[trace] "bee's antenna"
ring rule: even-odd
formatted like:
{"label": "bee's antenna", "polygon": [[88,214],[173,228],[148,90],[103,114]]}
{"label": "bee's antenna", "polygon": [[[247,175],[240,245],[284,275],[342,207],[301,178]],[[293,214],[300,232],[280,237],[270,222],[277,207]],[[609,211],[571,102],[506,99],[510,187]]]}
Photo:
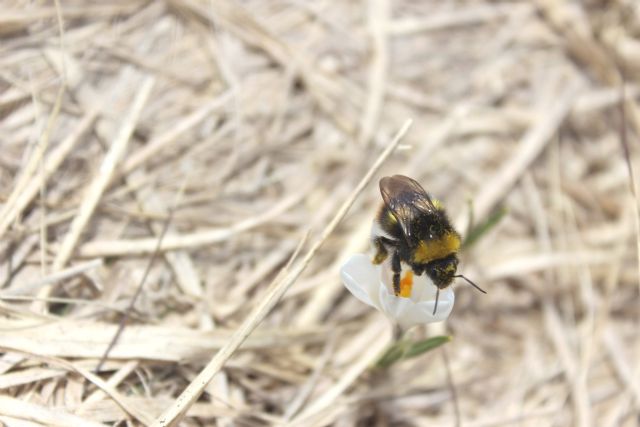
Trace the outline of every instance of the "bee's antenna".
{"label": "bee's antenna", "polygon": [[434,308],[433,315],[435,315],[437,310],[438,303],[439,297],[440,288],[437,288],[436,295],[435,303]]}
{"label": "bee's antenna", "polygon": [[467,278],[463,275],[458,275],[452,276],[458,278],[456,277],[462,278],[466,281],[471,285],[481,292],[485,294],[487,294],[487,292],[485,291],[477,285],[474,282]]}

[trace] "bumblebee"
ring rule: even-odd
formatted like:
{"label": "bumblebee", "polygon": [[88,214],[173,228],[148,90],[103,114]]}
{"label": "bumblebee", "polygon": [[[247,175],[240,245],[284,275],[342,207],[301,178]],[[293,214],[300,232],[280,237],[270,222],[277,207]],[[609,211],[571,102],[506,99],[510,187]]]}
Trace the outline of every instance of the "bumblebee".
{"label": "bumblebee", "polygon": [[393,273],[393,289],[396,296],[401,295],[401,281],[402,263],[407,264],[415,275],[426,274],[437,287],[434,315],[437,309],[439,291],[448,287],[458,277],[462,278],[481,292],[487,293],[464,276],[456,273],[458,264],[457,254],[461,245],[461,238],[452,225],[440,201],[432,197],[413,179],[400,175],[382,178],[379,183],[380,191],[384,202],[375,219],[372,231],[372,242],[375,252],[372,263],[381,264],[391,255],[391,269]]}

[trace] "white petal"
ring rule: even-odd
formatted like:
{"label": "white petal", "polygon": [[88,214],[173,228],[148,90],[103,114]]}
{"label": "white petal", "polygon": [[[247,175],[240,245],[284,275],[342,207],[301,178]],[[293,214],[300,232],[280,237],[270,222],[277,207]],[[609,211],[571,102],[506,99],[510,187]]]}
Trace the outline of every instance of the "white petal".
{"label": "white petal", "polygon": [[409,298],[397,297],[387,289],[387,287],[381,284],[379,290],[379,297],[381,309],[392,321],[397,322],[399,318],[403,316],[406,311],[414,304]]}
{"label": "white petal", "polygon": [[[434,316],[433,312],[435,301],[435,289],[433,292],[433,297],[426,300],[417,302],[412,298],[397,297],[388,291],[386,287],[381,286],[380,291],[380,303],[382,311],[392,320],[396,322],[402,327],[406,329],[415,325],[424,324],[442,321],[448,317],[452,310],[455,297],[452,289],[448,288],[440,292],[438,303],[437,311]],[[432,293],[425,291],[424,293]],[[431,285],[434,289],[436,287]]]}
{"label": "white petal", "polygon": [[423,312],[425,316],[429,317],[430,319],[427,323],[442,321],[448,317],[452,311],[455,300],[455,295],[451,287],[440,291],[438,302],[437,311],[434,316],[433,311],[435,304],[435,298],[417,303],[416,308]]}
{"label": "white petal", "polygon": [[437,288],[433,282],[425,273],[419,276],[415,275],[413,277],[413,283],[412,290],[410,298],[416,303],[429,300],[435,300],[435,296]]}
{"label": "white petal", "polygon": [[380,281],[378,271],[367,255],[361,254],[353,254],[343,265],[340,272],[342,281],[346,288],[357,298],[366,304],[379,309],[379,304],[378,289],[380,286]]}

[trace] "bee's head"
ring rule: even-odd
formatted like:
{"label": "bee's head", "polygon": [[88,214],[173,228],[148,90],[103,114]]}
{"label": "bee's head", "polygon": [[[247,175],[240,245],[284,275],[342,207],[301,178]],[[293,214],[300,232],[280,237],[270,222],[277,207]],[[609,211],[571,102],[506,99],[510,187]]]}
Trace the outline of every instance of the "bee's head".
{"label": "bee's head", "polygon": [[412,267],[415,273],[421,275],[424,271],[437,287],[436,297],[433,314],[437,311],[439,291],[450,286],[454,279],[458,277],[463,279],[482,293],[486,293],[485,291],[463,275],[456,275],[458,260],[455,253],[451,253],[446,257],[422,264],[414,265]]}
{"label": "bee's head", "polygon": [[421,268],[440,290],[449,286],[452,282],[456,273],[458,262],[457,256],[453,253],[443,258],[438,259],[422,265]]}

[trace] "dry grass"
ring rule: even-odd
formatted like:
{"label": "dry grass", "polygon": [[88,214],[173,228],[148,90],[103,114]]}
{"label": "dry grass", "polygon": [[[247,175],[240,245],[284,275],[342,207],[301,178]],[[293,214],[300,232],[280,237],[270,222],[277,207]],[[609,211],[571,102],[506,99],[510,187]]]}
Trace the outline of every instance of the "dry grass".
{"label": "dry grass", "polygon": [[[640,5],[633,0],[472,2],[372,0],[368,2],[304,1],[171,0],[148,2],[6,2],[0,8],[0,346],[0,422],[10,426],[180,425],[257,426],[373,425],[554,426],[636,426],[640,410],[639,218],[635,187],[639,169],[640,99]],[[347,294],[338,280],[339,265],[349,254],[366,250],[371,218],[380,200],[375,181],[393,172],[411,175],[445,202],[460,230],[465,230],[473,200],[473,216],[479,221],[504,204],[509,215],[463,256],[462,271],[490,292],[486,297],[460,285],[453,314],[446,323],[414,331],[418,337],[447,332],[455,338],[441,350],[395,365],[386,373],[371,371],[370,364],[388,343],[392,332],[383,318]],[[125,315],[128,324],[99,372],[94,371]],[[403,138],[391,142],[409,118],[414,121]],[[131,311],[126,310],[140,285],[142,290]]]}

